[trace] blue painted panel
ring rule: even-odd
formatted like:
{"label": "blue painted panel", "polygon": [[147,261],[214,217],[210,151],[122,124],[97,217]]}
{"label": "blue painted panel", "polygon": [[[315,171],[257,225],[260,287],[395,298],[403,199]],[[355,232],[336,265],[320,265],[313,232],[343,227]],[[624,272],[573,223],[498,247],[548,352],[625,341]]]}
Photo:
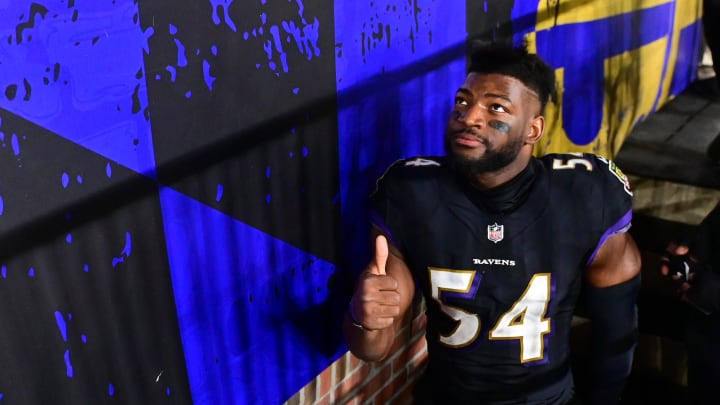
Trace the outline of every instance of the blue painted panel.
{"label": "blue painted panel", "polygon": [[[5,395],[3,404],[99,404],[110,403],[182,405],[192,403],[178,327],[158,195],[155,182],[9,112],[0,109],[0,193],[2,201],[0,216],[0,362],[0,390]],[[114,387],[112,395],[107,391],[110,384]]]}
{"label": "blue painted panel", "polygon": [[40,2],[24,1],[12,1],[0,2],[0,100],[0,106],[89,149],[136,171],[150,175],[154,174],[154,163],[143,62],[143,50],[147,50],[146,35],[140,30],[137,0],[95,1],[49,0]]}
{"label": "blue painted panel", "polygon": [[195,404],[274,404],[286,400],[329,365],[341,352],[323,336],[339,335],[339,326],[328,319],[329,283],[336,271],[335,266],[272,237],[171,189],[160,190],[174,292],[192,395]]}

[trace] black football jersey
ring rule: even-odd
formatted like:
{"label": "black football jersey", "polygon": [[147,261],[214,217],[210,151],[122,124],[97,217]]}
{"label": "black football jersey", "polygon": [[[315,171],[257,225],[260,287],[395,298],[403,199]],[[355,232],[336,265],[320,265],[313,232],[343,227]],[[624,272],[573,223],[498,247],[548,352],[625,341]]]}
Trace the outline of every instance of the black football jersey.
{"label": "black football jersey", "polygon": [[491,213],[472,200],[467,188],[451,170],[445,157],[426,157],[401,160],[392,165],[379,180],[370,200],[374,224],[384,230],[403,256],[427,305],[427,341],[430,361],[423,382],[424,388],[431,387],[436,401],[444,403],[521,402],[556,382],[567,378],[569,371],[569,334],[574,309],[581,287],[583,272],[605,239],[629,228],[631,217],[631,191],[626,177],[613,162],[593,154],[552,154],[530,160],[535,172],[533,183],[524,203],[509,213]]}

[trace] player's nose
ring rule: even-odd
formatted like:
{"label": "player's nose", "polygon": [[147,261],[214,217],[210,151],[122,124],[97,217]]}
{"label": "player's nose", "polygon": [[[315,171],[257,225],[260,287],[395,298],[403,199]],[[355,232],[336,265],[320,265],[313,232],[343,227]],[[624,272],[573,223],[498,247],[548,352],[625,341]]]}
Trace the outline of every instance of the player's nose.
{"label": "player's nose", "polygon": [[464,110],[459,112],[457,120],[459,121],[467,126],[482,127],[486,124],[486,120],[485,116],[486,110],[481,104],[473,103],[468,106]]}

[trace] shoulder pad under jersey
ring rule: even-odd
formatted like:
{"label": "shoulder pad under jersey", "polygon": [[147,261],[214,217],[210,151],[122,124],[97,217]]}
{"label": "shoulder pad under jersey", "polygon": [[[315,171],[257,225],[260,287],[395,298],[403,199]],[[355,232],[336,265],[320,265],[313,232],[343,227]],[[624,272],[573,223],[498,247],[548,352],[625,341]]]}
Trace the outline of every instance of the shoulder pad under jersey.
{"label": "shoulder pad under jersey", "polygon": [[590,153],[569,153],[565,154],[549,154],[539,158],[544,164],[553,174],[562,176],[566,174],[574,177],[578,176],[585,177],[590,181],[595,181],[602,184],[609,189],[617,189],[632,197],[633,194],[631,190],[629,179],[613,161],[602,156]]}
{"label": "shoulder pad under jersey", "polygon": [[414,179],[423,179],[435,172],[440,172],[445,164],[443,157],[411,157],[413,158],[401,159],[396,161],[390,166],[376,182],[376,189],[380,187],[384,183]]}
{"label": "shoulder pad under jersey", "polygon": [[414,222],[418,218],[423,218],[431,212],[437,206],[438,200],[437,180],[443,177],[445,171],[443,158],[415,157],[407,159],[401,159],[392,164],[376,182],[376,186],[369,198],[372,220],[374,224],[384,230],[398,247],[402,246],[407,232],[406,225]]}

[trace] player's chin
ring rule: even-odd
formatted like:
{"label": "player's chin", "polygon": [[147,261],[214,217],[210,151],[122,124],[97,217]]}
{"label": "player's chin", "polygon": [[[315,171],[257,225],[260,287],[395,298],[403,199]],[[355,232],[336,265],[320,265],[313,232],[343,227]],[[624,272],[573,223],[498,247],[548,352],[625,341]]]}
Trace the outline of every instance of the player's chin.
{"label": "player's chin", "polygon": [[481,145],[469,146],[461,144],[457,144],[451,143],[448,149],[448,153],[457,160],[471,162],[479,160],[483,157],[484,151],[484,146]]}

